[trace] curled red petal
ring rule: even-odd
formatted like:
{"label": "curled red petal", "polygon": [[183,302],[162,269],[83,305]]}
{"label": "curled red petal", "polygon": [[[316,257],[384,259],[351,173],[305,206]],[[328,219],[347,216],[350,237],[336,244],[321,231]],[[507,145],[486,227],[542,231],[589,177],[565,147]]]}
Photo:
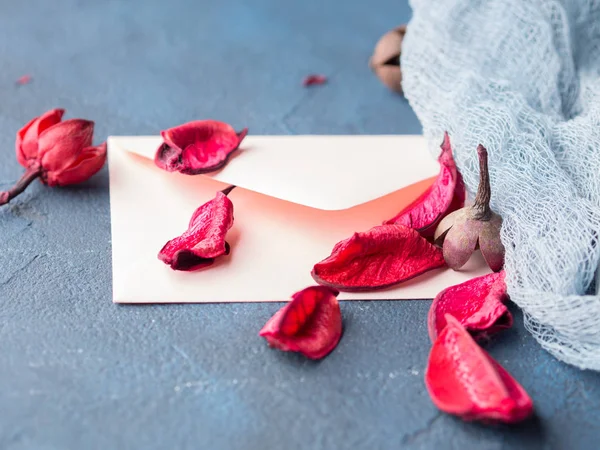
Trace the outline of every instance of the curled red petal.
{"label": "curled red petal", "polygon": [[464,206],[466,192],[464,183],[454,161],[449,136],[446,132],[441,147],[442,151],[438,159],[440,166],[440,171],[432,186],[416,200],[393,218],[384,222],[384,224],[399,224],[418,230],[424,237],[431,237],[435,231],[436,226],[445,215]]}
{"label": "curled red petal", "polygon": [[38,156],[38,139],[41,133],[47,129],[61,122],[65,109],[53,109],[36,118],[33,119],[17,132],[16,141],[16,153],[18,162],[23,166],[27,168],[33,162],[37,162]]}
{"label": "curled red petal", "polygon": [[69,166],[62,170],[58,171],[49,171],[45,173],[44,182],[50,186],[64,186],[81,183],[87,180],[99,171],[105,163],[107,152],[107,145],[104,143],[94,147],[88,147],[82,150],[75,160]]}
{"label": "curled red petal", "polygon": [[228,124],[212,120],[190,122],[167,130],[162,132],[163,141],[155,156],[155,162],[158,167],[168,171],[178,171],[185,174],[193,175],[212,172],[220,169],[226,165],[233,152],[237,150],[248,131],[247,127],[238,133]]}
{"label": "curled red petal", "polygon": [[461,284],[447,288],[439,293],[433,301],[428,316],[428,329],[432,343],[446,326],[446,314],[450,314],[460,322],[476,339],[483,338],[512,326],[513,320],[512,315],[504,303],[507,297],[504,271],[475,278]]}
{"label": "curled red petal", "polygon": [[94,122],[81,119],[70,119],[54,125],[48,128],[41,133],[38,140],[39,144],[39,157],[41,165],[45,171],[54,172],[60,172],[69,168],[73,163],[79,159],[82,152],[87,148],[92,146],[92,142],[94,127]]}
{"label": "curled red petal", "polygon": [[445,264],[442,251],[431,244],[416,231],[401,225],[381,225],[364,232],[356,233],[350,238],[336,244],[330,256],[313,267],[312,276],[319,284],[343,291],[361,291],[378,289],[388,287],[413,278],[427,271],[441,267]]}
{"label": "curled red petal", "polygon": [[306,87],[311,86],[318,85],[322,85],[326,83],[328,79],[326,76],[322,75],[314,74],[312,74],[305,77],[302,84]]}
{"label": "curled red petal", "polygon": [[174,270],[189,271],[212,265],[217,257],[229,254],[230,248],[225,239],[227,232],[233,225],[234,220],[233,213],[233,205],[230,199],[221,192],[217,192],[216,197],[198,208],[194,213],[187,231],[166,243],[159,253],[158,258]]}
{"label": "curled red petal", "polygon": [[277,312],[265,325],[258,334],[266,339],[269,345],[283,351],[299,352],[311,359],[319,359],[324,357],[336,347],[341,337],[342,331],[342,322],[341,311],[337,299],[338,291],[322,286],[312,286],[294,294],[291,301]]}
{"label": "curled red petal", "polygon": [[438,408],[447,413],[457,415],[466,420],[487,420],[511,423],[522,421],[533,413],[533,404],[526,392],[509,373],[480,348],[460,322],[449,314],[446,319],[447,325],[435,341],[430,354],[425,376],[426,387],[433,402]]}

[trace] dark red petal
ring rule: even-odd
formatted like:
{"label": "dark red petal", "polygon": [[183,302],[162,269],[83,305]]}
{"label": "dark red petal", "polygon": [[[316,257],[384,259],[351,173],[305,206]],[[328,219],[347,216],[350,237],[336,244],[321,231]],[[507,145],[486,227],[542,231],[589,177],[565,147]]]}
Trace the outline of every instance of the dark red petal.
{"label": "dark red petal", "polygon": [[16,153],[18,162],[24,167],[28,167],[31,160],[38,160],[38,138],[41,133],[47,129],[61,122],[65,110],[61,109],[53,109],[45,113],[39,117],[33,119],[17,132],[16,143]]}
{"label": "dark red petal", "polygon": [[307,87],[309,86],[318,85],[322,85],[326,83],[328,79],[327,77],[323,75],[313,74],[304,78],[303,82],[303,86]]}
{"label": "dark red petal", "polygon": [[388,287],[413,278],[427,271],[441,267],[445,264],[441,250],[431,244],[414,230],[400,225],[381,225],[373,228],[366,232],[356,233],[350,238],[336,244],[331,255],[326,259],[315,265],[312,272],[312,276],[319,284],[343,291],[360,291],[371,290]]}
{"label": "dark red petal", "polygon": [[432,343],[446,326],[445,314],[450,314],[460,322],[475,338],[488,336],[512,326],[513,319],[504,302],[507,296],[506,291],[506,285],[504,281],[504,272],[498,272],[475,278],[455,286],[450,287],[440,292],[433,301],[428,316],[428,328]]}
{"label": "dark red petal", "polygon": [[438,222],[447,214],[463,207],[465,200],[465,188],[464,183],[453,159],[451,146],[448,134],[446,132],[441,147],[442,151],[438,159],[440,166],[440,171],[432,186],[421,196],[392,219],[388,220],[383,224],[400,224],[418,230],[424,237],[432,237]]}
{"label": "dark red petal", "polygon": [[480,348],[467,331],[453,316],[447,315],[447,325],[435,341],[430,354],[425,376],[426,387],[434,404],[444,412],[457,415],[466,420],[494,420],[511,423],[523,420],[531,415],[533,408],[531,400],[523,388],[503,369],[484,350]]}
{"label": "dark red petal", "polygon": [[92,140],[94,128],[94,122],[81,119],[70,119],[48,128],[41,133],[38,140],[39,144],[39,158],[43,168],[47,171],[54,172],[60,172],[67,169],[79,158],[82,151],[92,145]]}
{"label": "dark red petal", "polygon": [[106,161],[107,149],[106,143],[93,147],[88,147],[82,150],[82,151],[76,160],[72,162],[70,166],[63,170],[54,172],[50,171],[46,173],[44,181],[48,186],[65,186],[84,182],[98,172],[102,168]]}
{"label": "dark red petal", "polygon": [[277,312],[265,325],[259,334],[266,339],[270,346],[286,351],[299,352],[311,359],[320,359],[327,355],[337,346],[342,334],[342,323],[341,312],[337,298],[338,292],[327,287],[319,286],[313,286],[294,294],[291,301]]}
{"label": "dark red petal", "polygon": [[182,173],[192,175],[213,172],[225,166],[232,153],[237,149],[247,133],[247,127],[238,133],[228,124],[212,120],[190,122],[161,132],[164,142],[157,151],[155,158],[155,162],[158,167],[168,171],[178,171]]}
{"label": "dark red petal", "polygon": [[229,254],[230,249],[225,240],[227,232],[233,225],[233,205],[230,199],[221,192],[217,192],[216,197],[212,200],[202,205],[194,212],[192,220],[187,231],[180,236],[169,241],[159,253],[158,258],[174,270],[190,271],[211,265],[217,257]]}

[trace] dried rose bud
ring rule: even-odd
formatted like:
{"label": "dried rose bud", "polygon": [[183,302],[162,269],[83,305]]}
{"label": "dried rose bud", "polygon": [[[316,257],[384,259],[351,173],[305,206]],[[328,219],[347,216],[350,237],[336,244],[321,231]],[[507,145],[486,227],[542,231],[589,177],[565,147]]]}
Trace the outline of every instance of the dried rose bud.
{"label": "dried rose bud", "polygon": [[384,34],[377,43],[372,56],[369,62],[370,67],[384,85],[391,90],[403,95],[402,84],[402,77],[400,65],[400,60],[402,43],[406,30],[406,26],[402,25]]}
{"label": "dried rose bud", "polygon": [[366,232],[356,233],[351,237],[336,244],[330,256],[313,267],[312,276],[317,283],[342,291],[366,291],[384,288],[409,280],[430,270],[442,267],[445,263],[441,251],[412,229],[399,225],[382,225],[373,228]]}
{"label": "dried rose bud", "polygon": [[231,186],[223,191],[217,192],[215,198],[199,207],[194,213],[189,223],[188,230],[180,236],[169,241],[159,252],[158,258],[174,270],[191,271],[212,265],[216,258],[230,253],[230,246],[225,240],[227,232],[233,225],[234,219],[232,201],[226,196],[235,186]]}
{"label": "dried rose bud", "polygon": [[195,175],[217,171],[226,165],[233,152],[237,150],[248,131],[247,127],[238,133],[228,124],[212,120],[204,120],[200,121],[193,121],[161,132],[164,141],[158,149],[154,159],[157,166],[170,172],[176,171],[190,175]]}
{"label": "dried rose bud", "polygon": [[9,191],[0,192],[0,205],[4,205],[24,191],[33,180],[39,178],[41,182],[49,186],[64,186],[80,183],[87,180],[101,169],[106,160],[106,143],[93,147],[92,144],[94,122],[81,119],[72,119],[61,122],[64,109],[54,109],[32,120],[18,131],[16,141],[16,155],[18,161],[26,170],[23,176]]}
{"label": "dried rose bud", "polygon": [[342,335],[342,321],[341,312],[337,298],[338,292],[327,287],[313,285],[293,295],[292,300],[275,314],[265,325],[259,334],[266,339],[269,345],[283,351],[299,352],[310,359],[319,359],[324,357],[336,347]]}
{"label": "dried rose bud", "polygon": [[457,319],[448,314],[446,319],[447,325],[438,337],[432,347],[425,375],[425,385],[433,402],[441,411],[458,416],[465,420],[481,420],[514,423],[523,421],[533,413],[533,403],[525,390],[514,378],[477,344]]}
{"label": "dried rose bud", "polygon": [[440,166],[440,171],[433,185],[421,196],[392,219],[387,220],[383,224],[396,224],[403,225],[416,230],[424,237],[433,237],[436,227],[445,215],[463,207],[466,195],[464,183],[462,177],[458,171],[452,155],[452,150],[448,133],[445,133],[443,142],[441,146],[442,151],[438,159]]}
{"label": "dried rose bud", "polygon": [[500,238],[500,232],[502,224],[502,218],[490,208],[491,189],[489,180],[487,150],[480,144],[478,150],[480,170],[480,180],[476,197],[473,204],[451,213],[442,220],[435,231],[434,240],[437,245],[443,245],[444,258],[449,267],[455,270],[460,269],[469,259],[479,245],[483,256],[490,268],[494,271],[500,271],[504,264],[504,256],[505,250]]}
{"label": "dried rose bud", "polygon": [[504,271],[475,278],[461,284],[447,288],[439,293],[433,301],[428,316],[428,327],[430,337],[433,343],[441,331],[447,326],[446,315],[450,314],[455,318],[478,340],[484,340],[491,335],[512,326],[513,320],[512,315],[504,303],[507,297]]}

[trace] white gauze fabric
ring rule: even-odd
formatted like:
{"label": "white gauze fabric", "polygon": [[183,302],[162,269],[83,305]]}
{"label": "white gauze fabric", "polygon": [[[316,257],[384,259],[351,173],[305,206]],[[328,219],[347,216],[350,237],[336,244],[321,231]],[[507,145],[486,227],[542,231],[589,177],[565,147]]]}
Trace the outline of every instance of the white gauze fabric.
{"label": "white gauze fabric", "polygon": [[600,0],[410,0],[414,14],[403,43],[401,61],[405,95],[421,121],[433,154],[437,157],[444,130],[449,131],[457,164],[472,195],[478,184],[477,144],[481,143],[488,149],[492,192],[492,208],[504,218],[501,237],[506,249],[505,265],[509,296],[524,311],[525,325],[542,346],[558,358],[581,368],[600,370],[600,298],[596,292],[594,280],[600,257],[598,238],[600,230]]}

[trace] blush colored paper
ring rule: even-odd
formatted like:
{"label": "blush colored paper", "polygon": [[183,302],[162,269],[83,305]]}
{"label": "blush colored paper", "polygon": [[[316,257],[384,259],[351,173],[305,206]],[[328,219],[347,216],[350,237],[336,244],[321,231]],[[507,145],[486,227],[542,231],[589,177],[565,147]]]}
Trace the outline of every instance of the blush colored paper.
{"label": "blush colored paper", "polygon": [[[432,159],[421,136],[248,136],[226,167],[215,174],[192,176],[162,171],[154,165],[152,158],[161,141],[160,137],[110,137],[108,141],[113,260],[113,301],[117,303],[187,303],[285,301],[294,293],[314,284],[310,274],[313,266],[327,256],[336,242],[378,224],[412,202],[429,187],[439,169],[437,162]],[[235,206],[235,224],[228,234],[232,252],[206,269],[191,273],[175,272],[158,260],[157,253],[168,240],[184,232],[193,210],[230,184],[239,186],[228,195]],[[489,272],[478,253],[461,272],[439,269],[392,288],[375,292],[341,293],[338,299],[407,299],[432,298],[444,288]]]}

